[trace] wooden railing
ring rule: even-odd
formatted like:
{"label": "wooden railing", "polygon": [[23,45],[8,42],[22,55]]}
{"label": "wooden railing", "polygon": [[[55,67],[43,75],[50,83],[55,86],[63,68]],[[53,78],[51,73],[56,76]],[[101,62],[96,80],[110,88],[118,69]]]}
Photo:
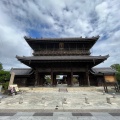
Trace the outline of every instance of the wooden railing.
{"label": "wooden railing", "polygon": [[46,50],[36,51],[32,54],[36,56],[43,55],[90,55],[90,51],[86,50],[67,50],[57,49],[55,50]]}

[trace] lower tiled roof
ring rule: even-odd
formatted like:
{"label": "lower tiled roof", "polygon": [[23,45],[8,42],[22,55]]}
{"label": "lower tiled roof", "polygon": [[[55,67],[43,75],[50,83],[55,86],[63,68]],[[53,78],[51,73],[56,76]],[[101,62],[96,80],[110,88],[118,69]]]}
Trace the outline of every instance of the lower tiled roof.
{"label": "lower tiled roof", "polygon": [[92,68],[92,71],[96,74],[100,74],[101,73],[105,74],[109,73],[110,74],[114,74],[116,71],[110,67],[105,67],[101,68]]}
{"label": "lower tiled roof", "polygon": [[17,59],[22,60],[88,60],[101,59],[106,59],[110,56],[109,55],[103,56],[87,56],[84,55],[80,56],[32,56],[28,57],[22,56],[24,57],[16,56]]}
{"label": "lower tiled roof", "polygon": [[32,69],[30,68],[12,68],[10,72],[12,73],[13,71],[15,74],[16,75],[30,75],[32,71]]}
{"label": "lower tiled roof", "polygon": [[[13,68],[11,69],[11,73],[14,72],[16,76],[17,75],[21,75],[19,76],[26,75],[30,75],[32,73],[32,69],[30,68]],[[102,68],[92,68],[93,73],[92,71],[92,73],[97,74],[102,74],[100,73],[105,74],[114,74],[116,71],[113,69],[109,67],[104,67]]]}

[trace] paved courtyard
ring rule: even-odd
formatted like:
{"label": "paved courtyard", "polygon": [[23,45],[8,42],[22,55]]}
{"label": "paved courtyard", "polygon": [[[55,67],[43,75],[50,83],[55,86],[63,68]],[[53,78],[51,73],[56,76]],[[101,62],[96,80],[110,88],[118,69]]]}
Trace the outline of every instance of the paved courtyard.
{"label": "paved courtyard", "polygon": [[[93,87],[89,88],[88,87],[84,88],[85,87],[80,88],[76,87],[77,88],[60,88],[54,87],[56,88],[22,88],[23,93],[22,91],[20,94],[12,96],[8,96],[1,99],[0,108],[1,109],[41,109],[44,111],[45,110],[59,110],[63,111],[68,110],[72,110],[83,109],[81,110],[88,109],[120,109],[120,93],[116,93],[115,98],[113,96],[113,92],[115,92],[115,91],[103,94],[105,93],[102,92],[102,88],[97,88]],[[110,103],[107,103],[106,98],[108,98],[110,99]],[[67,91],[64,91],[64,89],[67,89]]]}
{"label": "paved courtyard", "polygon": [[[59,87],[48,88],[50,87],[43,88],[45,87],[37,88],[20,88],[21,92],[17,95],[9,96],[5,96],[1,98],[0,103],[0,120],[3,119],[18,119],[16,120],[28,119],[32,120],[33,119],[41,119],[47,120],[51,119],[58,120],[56,119],[63,120],[67,119],[74,120],[76,119],[81,120],[91,120],[89,119],[95,120],[99,120],[99,119],[103,120],[107,118],[107,119],[112,120],[120,120],[120,93],[112,94],[115,92],[112,87],[111,89],[110,87],[109,93],[103,93],[103,88],[101,87],[66,87],[68,88],[63,87],[57,88]],[[106,99],[107,97],[108,101]]]}

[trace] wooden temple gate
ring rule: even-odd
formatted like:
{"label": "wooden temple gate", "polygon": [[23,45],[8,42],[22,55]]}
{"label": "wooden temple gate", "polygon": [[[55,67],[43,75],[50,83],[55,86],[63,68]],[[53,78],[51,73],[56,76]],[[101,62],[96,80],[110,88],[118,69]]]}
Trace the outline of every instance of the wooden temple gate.
{"label": "wooden temple gate", "polygon": [[33,56],[16,56],[17,59],[24,64],[30,67],[34,70],[35,74],[35,86],[43,86],[44,82],[44,77],[49,74],[51,77],[52,82],[52,86],[56,86],[57,85],[56,76],[57,74],[61,74],[62,73],[66,75],[67,75],[67,84],[68,86],[72,86],[73,82],[73,75],[77,74],[79,76],[78,81],[79,79],[79,85],[90,86],[91,83],[93,83],[95,85],[93,81],[90,83],[90,81],[89,72],[91,68],[99,64],[105,60],[109,57],[109,55],[103,56],[91,56],[91,54],[90,50],[99,38],[99,36],[93,37],[95,36],[87,38],[88,37],[82,38],[83,37],[71,38],[38,38],[24,37],[26,41],[33,50]]}
{"label": "wooden temple gate", "polygon": [[52,81],[51,85],[54,86],[58,85],[57,84],[56,76],[59,75],[66,75],[67,77],[66,76],[66,81],[68,86],[72,86],[73,84],[73,76],[74,74],[79,76],[78,78],[79,86],[82,85],[90,86],[89,73],[88,69],[84,69],[84,68],[77,70],[79,69],[70,68],[72,69],[68,69],[62,68],[63,69],[58,68],[60,69],[55,68],[49,69],[43,69],[37,68],[35,72],[35,86],[43,86],[43,85],[45,81],[45,75],[50,75],[51,77],[51,81]]}

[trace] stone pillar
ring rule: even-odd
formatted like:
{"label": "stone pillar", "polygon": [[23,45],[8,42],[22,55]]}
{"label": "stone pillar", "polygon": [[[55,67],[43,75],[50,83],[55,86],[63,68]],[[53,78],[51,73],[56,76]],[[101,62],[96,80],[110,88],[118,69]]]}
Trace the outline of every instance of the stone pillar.
{"label": "stone pillar", "polygon": [[15,74],[16,73],[12,72],[11,75],[9,83],[9,85],[13,85]]}

